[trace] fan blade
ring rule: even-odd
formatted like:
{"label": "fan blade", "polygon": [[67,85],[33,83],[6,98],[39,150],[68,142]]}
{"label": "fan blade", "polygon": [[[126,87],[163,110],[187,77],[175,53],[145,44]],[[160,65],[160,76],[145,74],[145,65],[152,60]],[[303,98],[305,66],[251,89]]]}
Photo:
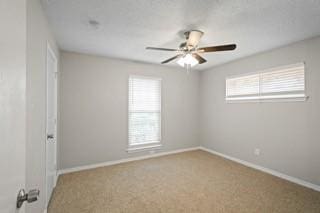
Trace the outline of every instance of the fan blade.
{"label": "fan blade", "polygon": [[208,47],[204,47],[196,49],[199,50],[197,51],[201,53],[202,52],[211,52],[224,51],[228,51],[236,49],[236,44],[229,44],[227,45],[216,46]]}
{"label": "fan blade", "polygon": [[191,55],[198,60],[199,64],[201,64],[207,62],[207,60],[202,57],[198,54],[195,53]]}
{"label": "fan blade", "polygon": [[167,51],[179,51],[179,49],[175,49],[165,48],[149,47],[146,47],[146,49],[154,50]]}
{"label": "fan blade", "polygon": [[179,55],[177,55],[166,60],[161,62],[161,64],[164,64],[176,59],[182,56],[180,53]]}

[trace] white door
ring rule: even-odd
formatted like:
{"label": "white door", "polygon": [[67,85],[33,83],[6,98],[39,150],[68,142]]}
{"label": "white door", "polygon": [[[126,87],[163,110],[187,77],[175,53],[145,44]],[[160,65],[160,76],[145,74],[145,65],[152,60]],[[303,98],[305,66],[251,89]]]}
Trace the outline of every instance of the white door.
{"label": "white door", "polygon": [[26,132],[26,43],[26,12],[25,1],[17,0],[1,0],[0,7],[0,88],[0,213],[20,213],[24,212],[25,203],[20,209],[16,209],[17,192],[25,187],[26,165],[25,166],[26,158]]}
{"label": "white door", "polygon": [[57,145],[57,59],[49,44],[48,43],[47,50],[47,104],[46,127],[46,132],[47,136],[46,143],[46,203],[48,205],[54,188],[56,184],[57,174],[57,159],[56,155]]}

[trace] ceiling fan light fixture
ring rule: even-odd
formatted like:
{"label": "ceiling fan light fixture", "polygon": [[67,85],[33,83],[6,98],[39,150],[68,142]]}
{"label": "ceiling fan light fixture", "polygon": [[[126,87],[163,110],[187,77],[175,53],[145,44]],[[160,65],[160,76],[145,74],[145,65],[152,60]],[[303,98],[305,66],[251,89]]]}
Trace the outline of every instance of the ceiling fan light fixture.
{"label": "ceiling fan light fixture", "polygon": [[183,67],[189,66],[192,67],[198,64],[200,62],[190,54],[186,54],[186,55],[180,58],[177,62],[177,64],[178,64]]}
{"label": "ceiling fan light fixture", "polygon": [[174,61],[181,66],[190,70],[190,68],[198,64],[203,64],[207,62],[207,60],[201,56],[201,54],[213,52],[230,51],[236,49],[236,44],[227,44],[215,46],[198,47],[199,42],[204,33],[198,30],[191,30],[184,33],[186,40],[185,42],[181,43],[178,49],[167,48],[155,47],[146,47],[146,49],[154,50],[167,51],[171,51],[176,52],[176,55],[172,57],[161,62],[161,64],[166,64]]}

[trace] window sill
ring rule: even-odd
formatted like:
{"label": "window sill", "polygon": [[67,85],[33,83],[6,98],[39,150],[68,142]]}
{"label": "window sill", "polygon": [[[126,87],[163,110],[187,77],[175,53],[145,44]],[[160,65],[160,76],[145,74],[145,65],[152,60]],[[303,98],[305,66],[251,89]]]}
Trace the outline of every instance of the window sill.
{"label": "window sill", "polygon": [[141,145],[139,146],[140,145],[136,146],[132,146],[127,149],[127,152],[130,153],[140,152],[144,151],[153,150],[160,149],[162,146],[163,145],[159,143],[157,144],[152,144],[150,145],[146,144],[142,146]]}
{"label": "window sill", "polygon": [[309,96],[303,95],[278,95],[272,96],[272,95],[270,96],[261,96],[247,97],[243,97],[227,98],[225,99],[227,103],[247,103],[254,102],[252,103],[274,102],[299,102],[308,101],[306,100],[310,97]]}

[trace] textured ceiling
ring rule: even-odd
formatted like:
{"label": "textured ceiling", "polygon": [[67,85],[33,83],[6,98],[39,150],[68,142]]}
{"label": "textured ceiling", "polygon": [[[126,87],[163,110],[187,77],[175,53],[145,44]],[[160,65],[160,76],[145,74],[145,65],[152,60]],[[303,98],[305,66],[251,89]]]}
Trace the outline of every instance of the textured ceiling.
{"label": "textured ceiling", "polygon": [[[198,0],[43,0],[43,4],[51,26],[61,49],[71,51],[112,57],[152,63],[157,63],[172,56],[173,52],[162,52],[145,50],[146,46],[177,48],[184,38],[183,32],[190,29],[198,29],[205,32],[199,46],[218,45],[229,43],[235,43],[239,46],[235,51],[220,53],[209,53],[202,55],[209,61],[205,64],[196,66],[197,69],[204,69],[249,55],[282,46],[293,42],[320,35],[320,0]],[[100,26],[96,27],[89,24],[89,20],[99,21]],[[174,62],[170,65],[178,66]]]}

